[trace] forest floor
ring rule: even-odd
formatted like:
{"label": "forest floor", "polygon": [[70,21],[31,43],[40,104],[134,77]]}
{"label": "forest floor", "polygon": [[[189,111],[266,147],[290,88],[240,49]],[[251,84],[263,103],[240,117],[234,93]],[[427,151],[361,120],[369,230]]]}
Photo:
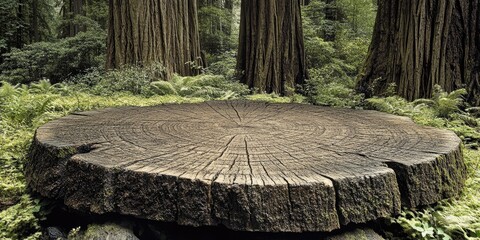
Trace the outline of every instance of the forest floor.
{"label": "forest floor", "polygon": [[[44,83],[28,86],[14,86],[4,83],[0,88],[0,239],[37,239],[41,236],[43,224],[50,213],[49,205],[42,200],[31,196],[28,191],[23,174],[23,164],[36,128],[50,121],[75,112],[109,107],[128,106],[149,106],[168,103],[176,103],[199,102],[207,100],[244,99],[266,101],[281,103],[298,102],[308,103],[308,97],[297,95],[290,97],[281,97],[274,95],[249,95],[236,86],[220,93],[217,90],[218,84],[204,85],[187,94],[178,94],[186,87],[156,86],[156,94],[147,96],[118,91],[105,94],[94,93],[77,89],[69,90],[67,85],[57,86]],[[464,192],[458,198],[446,200],[434,206],[428,206],[422,209],[404,210],[400,216],[385,221],[383,235],[391,239],[407,237],[413,239],[480,239],[480,152],[478,148],[480,140],[480,120],[475,116],[473,108],[471,113],[458,109],[460,93],[447,94],[440,93],[433,99],[427,99],[411,103],[397,97],[377,98],[364,100],[355,108],[367,108],[410,117],[419,124],[452,130],[464,141],[464,152],[469,171],[469,175]]]}

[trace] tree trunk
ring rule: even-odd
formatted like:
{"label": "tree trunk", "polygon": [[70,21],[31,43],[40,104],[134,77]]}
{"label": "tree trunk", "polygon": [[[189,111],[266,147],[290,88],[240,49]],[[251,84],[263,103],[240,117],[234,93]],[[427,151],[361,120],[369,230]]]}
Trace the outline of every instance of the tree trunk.
{"label": "tree trunk", "polygon": [[39,22],[38,24],[39,18],[39,5],[38,0],[32,0],[32,8],[31,19],[32,23],[30,39],[31,39],[31,42],[36,42],[40,41],[39,32]]}
{"label": "tree trunk", "polygon": [[193,62],[196,66],[201,66],[199,37],[198,30],[197,7],[196,0],[178,0],[174,1],[168,0],[109,0],[109,20],[107,68],[120,68],[126,65],[138,65],[143,66],[155,63],[161,63],[165,67],[166,79],[169,79],[172,73],[177,73],[181,75],[194,75],[199,71],[191,66]]}
{"label": "tree trunk", "polygon": [[368,58],[366,62],[364,74],[358,84],[358,89],[370,96],[383,94],[390,85],[395,84],[397,93],[409,100],[431,97],[435,85],[439,85],[445,90],[450,92],[459,88],[465,88],[469,91],[468,100],[478,106],[480,99],[478,95],[480,88],[479,80],[480,72],[480,1],[460,0],[446,0],[442,1],[432,0],[400,0],[398,1],[379,1],[377,20]]}
{"label": "tree trunk", "polygon": [[68,21],[68,23],[65,27],[62,38],[63,37],[72,37],[76,35],[80,32],[86,30],[85,26],[84,25],[80,25],[73,20],[75,20],[75,16],[80,15],[84,16],[85,15],[84,6],[84,1],[82,0],[67,0],[63,8],[63,18]]}
{"label": "tree trunk", "polygon": [[303,84],[306,76],[305,60],[302,23],[300,9],[301,0],[242,0],[239,52],[238,55],[238,68],[242,73],[242,81],[251,87],[261,92],[286,94],[298,84]]}

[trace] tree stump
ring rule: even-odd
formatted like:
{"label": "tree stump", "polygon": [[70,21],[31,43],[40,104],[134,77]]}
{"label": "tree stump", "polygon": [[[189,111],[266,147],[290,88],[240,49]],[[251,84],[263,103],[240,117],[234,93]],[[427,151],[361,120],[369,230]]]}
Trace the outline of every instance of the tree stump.
{"label": "tree stump", "polygon": [[32,189],[44,196],[61,200],[72,209],[99,214],[114,213],[193,226],[223,225],[233,230],[275,232],[329,231],[350,223],[361,223],[398,214],[401,208],[432,204],[442,199],[455,196],[462,188],[467,174],[461,151],[461,141],[453,132],[417,125],[407,118],[371,111],[340,109],[298,104],[277,104],[243,101],[226,101],[149,107],[125,107],[78,113],[50,122],[37,130],[26,168],[27,181]]}

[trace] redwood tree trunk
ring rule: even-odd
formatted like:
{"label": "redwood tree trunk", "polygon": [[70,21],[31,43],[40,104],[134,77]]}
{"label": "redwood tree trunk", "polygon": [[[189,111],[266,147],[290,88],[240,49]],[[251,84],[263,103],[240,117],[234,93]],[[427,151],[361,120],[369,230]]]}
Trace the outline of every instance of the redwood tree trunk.
{"label": "redwood tree trunk", "polygon": [[240,35],[239,51],[238,56],[238,68],[242,73],[242,81],[251,87],[261,92],[286,94],[289,90],[294,88],[296,84],[303,84],[306,76],[303,34],[300,9],[301,0],[242,0]]}
{"label": "redwood tree trunk", "polygon": [[109,0],[109,20],[107,68],[120,68],[126,65],[139,65],[143,66],[158,62],[164,65],[167,80],[173,72],[182,75],[191,75],[195,74],[199,71],[192,68],[191,63],[201,66],[200,56],[200,47],[198,30],[197,7],[197,0]]}
{"label": "redwood tree trunk", "polygon": [[479,78],[480,72],[480,1],[460,0],[400,0],[396,1],[388,0],[379,2],[377,20],[368,58],[365,67],[365,71],[358,84],[358,89],[369,96],[382,94],[393,82],[396,86],[397,94],[410,100],[431,97],[434,86],[438,84],[445,90],[449,92],[459,88],[467,88],[469,93],[468,100],[477,105],[480,99],[478,95],[480,90]]}
{"label": "redwood tree trunk", "polygon": [[84,4],[84,0],[69,0],[67,1],[66,1],[64,9],[63,8],[64,14],[64,19],[68,19],[70,21],[65,28],[63,35],[65,35],[62,37],[72,37],[76,35],[80,32],[85,30],[85,26],[82,26],[73,22],[76,15],[85,15],[84,8],[83,10]]}

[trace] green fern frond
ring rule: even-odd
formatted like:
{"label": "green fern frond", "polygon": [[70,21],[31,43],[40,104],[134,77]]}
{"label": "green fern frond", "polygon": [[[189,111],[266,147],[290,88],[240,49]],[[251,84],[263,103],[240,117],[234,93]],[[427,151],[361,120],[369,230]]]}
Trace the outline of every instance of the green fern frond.
{"label": "green fern frond", "polygon": [[468,94],[467,90],[462,88],[463,89],[459,89],[452,92],[448,94],[448,98],[453,100],[454,99],[462,99],[462,95],[463,96]]}
{"label": "green fern frond", "polygon": [[17,86],[13,86],[13,85],[7,82],[2,82],[2,86],[0,88],[0,98],[6,98],[15,95],[17,92]]}
{"label": "green fern frond", "polygon": [[418,99],[414,101],[413,100],[413,105],[416,106],[421,105],[421,104],[429,106],[434,106],[438,104],[433,100],[431,99]]}
{"label": "green fern frond", "polygon": [[178,93],[177,91],[172,84],[166,81],[155,81],[157,82],[152,82],[150,85],[151,89],[155,94],[160,95],[178,95]]}
{"label": "green fern frond", "polygon": [[41,93],[45,94],[49,93],[53,90],[52,85],[48,79],[43,79],[36,83],[32,83],[30,88],[33,93]]}
{"label": "green fern frond", "polygon": [[395,109],[394,108],[391,104],[385,101],[385,99],[377,98],[369,98],[371,99],[367,99],[366,102],[370,109],[371,108],[380,111],[390,113],[394,112]]}

